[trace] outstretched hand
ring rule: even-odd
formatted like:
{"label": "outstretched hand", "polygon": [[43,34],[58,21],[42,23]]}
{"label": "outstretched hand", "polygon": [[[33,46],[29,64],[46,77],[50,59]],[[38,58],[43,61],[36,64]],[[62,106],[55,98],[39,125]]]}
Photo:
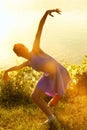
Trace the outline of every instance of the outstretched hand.
{"label": "outstretched hand", "polygon": [[4,81],[7,81],[9,77],[8,78],[8,74],[9,73],[5,72],[3,78]]}
{"label": "outstretched hand", "polygon": [[52,13],[53,12],[57,12],[55,13],[61,14],[61,10],[59,9],[51,9],[53,10],[48,10],[47,12],[50,16],[54,17]]}

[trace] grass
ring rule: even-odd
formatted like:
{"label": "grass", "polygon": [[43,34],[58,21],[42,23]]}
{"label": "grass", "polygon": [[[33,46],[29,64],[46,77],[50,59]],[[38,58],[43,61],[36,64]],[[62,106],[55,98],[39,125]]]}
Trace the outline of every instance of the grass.
{"label": "grass", "polygon": [[[67,70],[69,71],[72,81],[69,91],[67,91],[66,96],[61,99],[56,107],[52,109],[52,110],[56,117],[58,121],[56,124],[54,123],[43,125],[42,123],[46,120],[46,116],[44,114],[32,101],[30,97],[32,90],[34,87],[37,81],[41,76],[42,74],[35,71],[28,67],[29,68],[26,67],[16,73],[13,73],[13,72],[9,74],[9,78],[8,82],[4,83],[2,79],[4,72],[0,72],[0,130],[87,130],[87,56],[84,57],[86,58],[84,58],[81,66],[72,64],[70,65],[66,64]],[[47,101],[49,100],[48,98]]]}
{"label": "grass", "polygon": [[14,107],[8,108],[10,107],[0,107],[0,130],[87,130],[87,96],[85,95],[79,96],[78,94],[78,96],[70,98],[67,100],[65,100],[65,98],[60,100],[57,106],[52,110],[53,112],[56,116],[58,120],[58,123],[56,125],[52,124],[42,125],[40,124],[42,123],[46,120],[46,116],[44,114],[38,107],[33,104],[31,104],[27,106],[22,105],[20,106]]}

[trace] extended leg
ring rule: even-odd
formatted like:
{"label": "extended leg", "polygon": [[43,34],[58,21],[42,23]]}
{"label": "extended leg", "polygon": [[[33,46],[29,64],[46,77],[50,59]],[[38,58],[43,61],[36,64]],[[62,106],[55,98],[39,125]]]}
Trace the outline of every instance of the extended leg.
{"label": "extended leg", "polygon": [[33,100],[39,107],[46,115],[49,119],[50,118],[54,116],[53,115],[50,109],[47,104],[42,98],[41,95],[42,97],[43,92],[37,87],[36,87],[32,95],[32,98]]}
{"label": "extended leg", "polygon": [[60,100],[61,96],[60,97],[57,93],[48,103],[48,106],[52,107],[57,105],[58,101]]}

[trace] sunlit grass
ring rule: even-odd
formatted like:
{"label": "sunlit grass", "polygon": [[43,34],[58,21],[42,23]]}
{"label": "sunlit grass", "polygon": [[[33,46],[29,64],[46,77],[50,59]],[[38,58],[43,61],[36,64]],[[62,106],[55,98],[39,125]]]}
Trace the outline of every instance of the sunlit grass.
{"label": "sunlit grass", "polygon": [[[3,72],[0,72],[0,130],[87,130],[87,58],[86,56],[83,63],[81,66],[75,65],[72,64],[72,65],[67,66],[67,68],[69,72],[71,77],[71,81],[70,86],[67,90],[65,96],[61,98],[59,102],[56,107],[55,106],[52,110],[57,119],[58,122],[55,124],[49,124],[43,125],[43,123],[46,119],[46,117],[44,113],[32,102],[31,97],[31,93],[34,88],[35,84],[42,74],[35,71],[30,68],[23,68],[22,70],[15,72],[13,72],[9,73],[9,79],[5,84],[2,79],[3,75]],[[46,96],[46,101],[50,100],[47,97]]]}
{"label": "sunlit grass", "polygon": [[[33,105],[26,106],[26,107],[22,105],[17,107],[8,108],[2,107],[0,107],[0,130],[54,130],[51,125],[51,129],[50,127],[47,123],[47,125],[40,124],[43,123],[46,119],[46,117],[42,111],[36,106],[32,104]],[[86,130],[87,126],[87,96],[83,95],[85,96],[79,96],[72,98],[70,98],[67,102],[63,99],[61,99],[59,103],[53,110],[53,111],[57,118],[58,122],[58,130]]]}

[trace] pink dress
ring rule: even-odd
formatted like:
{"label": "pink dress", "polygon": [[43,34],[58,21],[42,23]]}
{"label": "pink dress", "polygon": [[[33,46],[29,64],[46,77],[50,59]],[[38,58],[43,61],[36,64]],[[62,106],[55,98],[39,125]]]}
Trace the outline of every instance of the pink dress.
{"label": "pink dress", "polygon": [[[68,73],[66,69],[59,63],[53,58],[42,51],[40,53],[36,54],[32,52],[31,55],[32,58],[30,62],[30,66],[37,71],[39,71],[43,72],[43,75],[39,80],[36,87],[37,87],[43,91],[43,92],[49,96],[54,97],[56,93],[57,94],[61,96],[65,94],[65,91],[68,85],[68,83],[70,80],[69,74]],[[60,79],[61,76],[61,81]]]}

